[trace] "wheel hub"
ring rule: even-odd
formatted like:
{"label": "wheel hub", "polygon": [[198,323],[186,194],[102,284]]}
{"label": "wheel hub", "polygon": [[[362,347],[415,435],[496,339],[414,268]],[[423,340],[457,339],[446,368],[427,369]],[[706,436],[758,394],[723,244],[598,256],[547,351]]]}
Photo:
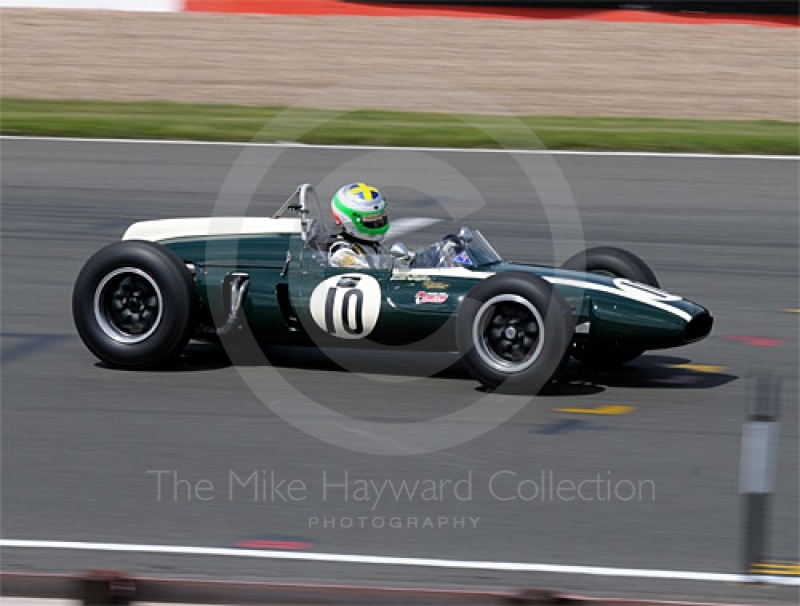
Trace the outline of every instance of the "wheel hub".
{"label": "wheel hub", "polygon": [[124,343],[135,343],[144,340],[154,332],[161,320],[162,302],[160,290],[153,279],[147,274],[139,269],[130,267],[113,271],[102,280],[95,293],[95,315],[100,326],[107,335],[116,341]]}
{"label": "wheel hub", "polygon": [[543,343],[540,327],[542,321],[539,313],[530,301],[516,295],[501,295],[487,302],[481,309],[476,320],[476,332],[478,351],[488,364],[505,372],[518,372],[530,366],[539,355]]}

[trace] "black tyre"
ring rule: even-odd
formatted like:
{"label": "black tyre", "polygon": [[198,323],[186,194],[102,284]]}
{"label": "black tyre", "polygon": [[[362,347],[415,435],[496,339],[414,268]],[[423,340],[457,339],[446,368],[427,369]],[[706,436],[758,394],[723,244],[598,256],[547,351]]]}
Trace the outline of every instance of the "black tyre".
{"label": "black tyre", "polygon": [[85,345],[101,360],[116,367],[132,369],[142,369],[156,366],[179,354],[186,345],[193,327],[196,299],[192,278],[182,259],[170,250],[156,243],[130,240],[114,243],[102,249],[89,259],[78,276],[73,293],[73,318],[79,334]]}
{"label": "black tyre", "polygon": [[[628,251],[613,247],[594,247],[573,256],[562,265],[563,269],[593,273],[623,278],[659,288],[660,284],[651,268],[638,256]],[[635,359],[642,354],[644,350],[620,346],[600,346],[589,343],[574,343],[572,356],[587,365],[599,368],[609,368],[622,365]]]}
{"label": "black tyre", "polygon": [[456,327],[458,348],[465,366],[470,374],[487,388],[507,393],[535,394],[548,383],[559,367],[570,344],[574,330],[574,320],[569,306],[561,294],[546,281],[537,276],[523,273],[510,272],[496,275],[475,286],[464,299],[459,309]]}
{"label": "black tyre", "polygon": [[613,247],[594,247],[575,255],[562,264],[562,269],[595,273],[624,278],[659,288],[659,283],[654,273],[646,263],[638,256],[628,251]]}

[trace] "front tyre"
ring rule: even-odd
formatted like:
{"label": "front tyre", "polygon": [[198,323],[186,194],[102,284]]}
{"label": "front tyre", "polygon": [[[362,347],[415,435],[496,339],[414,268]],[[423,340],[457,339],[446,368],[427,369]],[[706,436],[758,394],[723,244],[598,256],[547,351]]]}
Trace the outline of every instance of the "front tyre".
{"label": "front tyre", "polygon": [[131,240],[117,242],[103,248],[88,260],[77,278],[73,293],[73,318],[80,337],[89,350],[101,360],[115,367],[131,369],[142,369],[157,366],[178,355],[186,345],[193,327],[196,297],[191,275],[180,257],[168,249],[153,242]]}
{"label": "front tyre", "polygon": [[601,246],[588,249],[571,257],[561,265],[562,269],[592,273],[596,273],[607,276],[624,278],[657,288],[660,286],[655,274],[645,261],[630,251],[610,246]]}
{"label": "front tyre", "polygon": [[[563,269],[593,273],[630,280],[658,288],[660,285],[652,269],[637,255],[623,249],[607,246],[590,248],[573,256],[562,264]],[[572,356],[587,366],[600,369],[620,366],[637,358],[643,353],[642,349],[619,346],[600,346],[590,343],[574,343]]]}
{"label": "front tyre", "polygon": [[535,394],[548,383],[559,367],[570,344],[574,330],[574,318],[563,296],[547,282],[538,276],[514,272],[496,275],[475,286],[464,299],[459,309],[456,327],[457,344],[465,367],[472,376],[487,388],[505,393]]}

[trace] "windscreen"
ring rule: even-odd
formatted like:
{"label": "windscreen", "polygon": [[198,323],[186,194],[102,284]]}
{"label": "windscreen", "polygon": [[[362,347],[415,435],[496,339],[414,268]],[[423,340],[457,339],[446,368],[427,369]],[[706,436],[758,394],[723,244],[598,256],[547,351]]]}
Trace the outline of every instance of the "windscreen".
{"label": "windscreen", "polygon": [[467,245],[467,252],[471,260],[474,265],[485,265],[500,262],[502,258],[483,235],[480,231],[472,231],[472,241]]}

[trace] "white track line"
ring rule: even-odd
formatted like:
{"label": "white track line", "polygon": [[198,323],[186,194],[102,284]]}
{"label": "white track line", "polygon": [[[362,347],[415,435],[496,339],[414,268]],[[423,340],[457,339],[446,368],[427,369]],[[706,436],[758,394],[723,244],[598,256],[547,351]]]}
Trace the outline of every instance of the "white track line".
{"label": "white track line", "polygon": [[734,583],[759,582],[779,585],[800,586],[800,577],[786,577],[700,572],[623,568],[481,561],[473,561],[325,553],[182,546],[83,542],[0,539],[0,548],[23,548],[92,551],[104,551],[157,554],[217,556],[356,564],[366,564],[503,571],[508,572],[530,572],[671,580]]}
{"label": "white track line", "polygon": [[0,140],[40,141],[45,142],[77,142],[119,144],[176,145],[197,146],[223,146],[234,147],[289,148],[333,150],[382,151],[405,151],[461,153],[538,155],[569,156],[626,157],[665,158],[716,159],[800,161],[800,156],[775,155],[680,153],[652,152],[552,150],[473,148],[420,147],[351,145],[318,145],[287,142],[275,143],[171,140],[57,137],[14,136],[3,135]]}

